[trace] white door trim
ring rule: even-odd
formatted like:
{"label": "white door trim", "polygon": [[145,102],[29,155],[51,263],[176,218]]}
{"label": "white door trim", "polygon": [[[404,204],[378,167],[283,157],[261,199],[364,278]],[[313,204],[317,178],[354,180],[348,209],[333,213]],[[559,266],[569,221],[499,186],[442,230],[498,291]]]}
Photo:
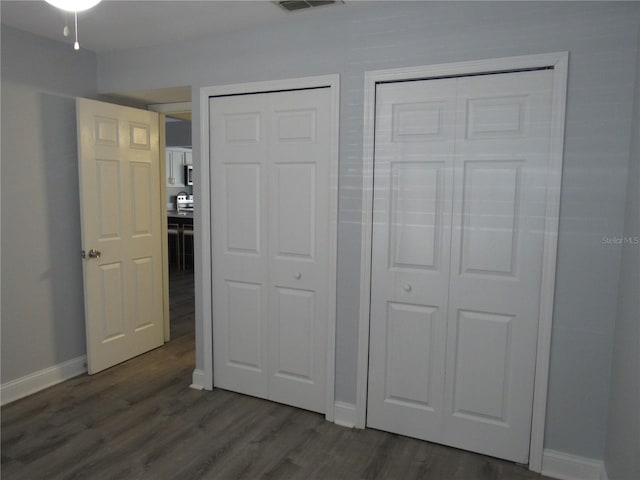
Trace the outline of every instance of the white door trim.
{"label": "white door trim", "polygon": [[494,73],[506,71],[553,67],[552,118],[547,199],[539,321],[531,437],[529,460],[529,469],[538,472],[542,470],[542,462],[552,321],[556,263],[561,181],[562,172],[568,59],[568,52],[557,52],[548,54],[530,55],[445,64],[372,71],[365,72],[363,158],[360,306],[356,404],[357,421],[356,426],[363,429],[366,425],[367,379],[368,373],[371,277],[373,182],[376,83],[449,76],[458,76],[481,73]]}
{"label": "white door trim", "polygon": [[202,289],[203,293],[200,306],[202,314],[202,336],[204,359],[203,370],[195,370],[193,375],[202,381],[197,385],[209,390],[213,389],[213,372],[212,263],[211,247],[212,229],[210,188],[211,184],[209,121],[209,98],[215,96],[239,94],[262,93],[273,91],[329,87],[331,91],[332,143],[330,174],[330,243],[329,247],[331,287],[329,289],[329,311],[327,339],[326,419],[333,422],[334,414],[336,287],[338,196],[338,153],[339,131],[339,74],[329,75],[205,87],[200,88],[200,126],[201,150],[200,172],[196,172],[201,185],[201,198],[199,202],[201,229],[195,233],[200,238],[202,271]]}
{"label": "white door trim", "polygon": [[[164,343],[170,342],[170,315],[169,292],[169,271],[168,234],[168,226],[166,220],[161,223],[162,247],[162,256],[163,260],[162,273],[163,277],[162,284],[162,295],[164,319]],[[159,153],[160,181],[161,214],[163,219],[167,218],[167,200],[166,151],[166,132],[165,125],[166,117],[164,113],[158,113],[159,135]]]}

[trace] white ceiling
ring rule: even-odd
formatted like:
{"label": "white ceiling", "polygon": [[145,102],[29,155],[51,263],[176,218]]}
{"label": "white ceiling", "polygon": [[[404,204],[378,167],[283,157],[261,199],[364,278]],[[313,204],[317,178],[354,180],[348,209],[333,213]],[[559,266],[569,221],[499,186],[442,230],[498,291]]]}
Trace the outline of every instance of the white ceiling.
{"label": "white ceiling", "polygon": [[[254,1],[235,0],[219,1],[192,1],[188,0],[154,1],[104,0],[93,9],[78,13],[80,46],[99,53],[132,48],[157,45],[227,32],[253,28],[272,23],[293,21],[312,15],[323,15],[336,9],[349,9],[364,6],[365,2],[355,2],[289,13],[268,0]],[[65,14],[42,0],[1,0],[0,5],[1,23],[46,37],[73,44],[73,38],[64,38],[62,34],[65,23]],[[73,14],[67,12],[67,20],[73,37]]]}

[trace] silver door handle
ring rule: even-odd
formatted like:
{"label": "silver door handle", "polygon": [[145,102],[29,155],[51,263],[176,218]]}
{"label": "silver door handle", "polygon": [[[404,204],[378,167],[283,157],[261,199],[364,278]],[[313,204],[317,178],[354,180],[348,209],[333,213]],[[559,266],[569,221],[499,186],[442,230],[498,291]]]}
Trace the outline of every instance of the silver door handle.
{"label": "silver door handle", "polygon": [[88,257],[91,258],[100,258],[101,254],[101,252],[96,250],[97,249],[91,249],[88,253]]}
{"label": "silver door handle", "polygon": [[410,292],[412,291],[412,287],[411,284],[407,283],[406,283],[403,288],[406,292]]}

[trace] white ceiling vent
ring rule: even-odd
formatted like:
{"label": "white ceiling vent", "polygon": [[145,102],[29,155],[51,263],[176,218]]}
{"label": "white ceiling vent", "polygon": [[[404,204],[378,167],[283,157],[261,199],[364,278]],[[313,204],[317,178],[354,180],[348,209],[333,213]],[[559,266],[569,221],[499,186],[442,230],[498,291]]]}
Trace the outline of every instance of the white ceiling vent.
{"label": "white ceiling vent", "polygon": [[282,8],[290,12],[302,10],[317,7],[341,4],[345,4],[343,0],[275,0],[274,3],[278,5]]}

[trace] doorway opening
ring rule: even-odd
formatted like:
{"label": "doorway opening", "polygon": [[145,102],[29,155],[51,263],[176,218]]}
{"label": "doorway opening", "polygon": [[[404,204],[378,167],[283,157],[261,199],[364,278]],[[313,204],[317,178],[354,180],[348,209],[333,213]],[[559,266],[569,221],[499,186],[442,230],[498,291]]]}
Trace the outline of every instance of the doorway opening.
{"label": "doorway opening", "polygon": [[[172,102],[148,104],[147,109],[160,113],[164,126],[164,135],[160,137],[164,147],[164,153],[160,155],[165,167],[165,179],[162,200],[166,209],[165,217],[167,234],[164,262],[167,268],[169,308],[165,328],[165,341],[169,341],[172,336],[175,321],[183,319],[184,315],[183,308],[194,309],[194,282],[195,260],[194,209],[197,203],[194,196],[192,138],[192,115],[190,102]],[[191,315],[192,320],[196,317]]]}
{"label": "doorway opening", "polygon": [[196,202],[194,195],[193,175],[191,86],[179,86],[166,88],[114,93],[110,95],[115,103],[119,103],[158,113],[160,118],[159,133],[159,148],[161,179],[160,206],[162,210],[163,253],[164,343],[168,342],[174,337],[173,330],[184,331],[185,327],[180,325],[185,317],[190,319],[189,330],[195,331],[194,299],[195,295],[195,259],[194,210]]}

